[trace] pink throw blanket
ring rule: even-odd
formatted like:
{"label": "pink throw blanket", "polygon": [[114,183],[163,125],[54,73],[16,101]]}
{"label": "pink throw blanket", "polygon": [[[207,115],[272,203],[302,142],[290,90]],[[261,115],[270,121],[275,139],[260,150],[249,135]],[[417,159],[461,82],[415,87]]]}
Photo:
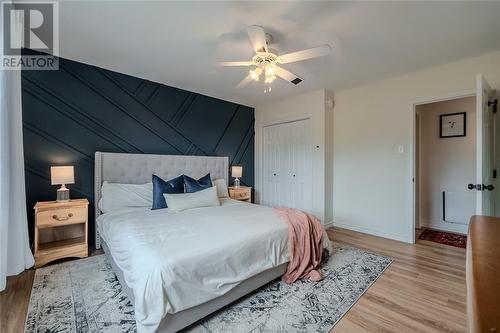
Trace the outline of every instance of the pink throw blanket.
{"label": "pink throw blanket", "polygon": [[306,277],[313,281],[319,281],[323,278],[318,270],[321,261],[322,251],[322,241],[323,229],[319,220],[313,216],[297,209],[282,207],[277,207],[273,210],[288,224],[288,246],[290,259],[287,270],[281,279],[286,283],[292,283],[299,279]]}

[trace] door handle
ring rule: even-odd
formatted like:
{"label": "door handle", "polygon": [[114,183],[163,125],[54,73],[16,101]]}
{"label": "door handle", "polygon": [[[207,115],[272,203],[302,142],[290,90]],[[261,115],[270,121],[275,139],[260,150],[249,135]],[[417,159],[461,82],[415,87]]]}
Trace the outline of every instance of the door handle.
{"label": "door handle", "polygon": [[474,184],[470,183],[472,184],[468,184],[468,186],[467,186],[469,190],[473,190],[475,189],[479,191],[484,191],[486,190],[491,191],[495,189],[495,186],[490,184],[491,185],[478,184]]}
{"label": "door handle", "polygon": [[485,190],[491,191],[495,189],[495,186],[491,185],[492,184],[488,185],[484,185],[483,183],[482,188],[483,192]]}

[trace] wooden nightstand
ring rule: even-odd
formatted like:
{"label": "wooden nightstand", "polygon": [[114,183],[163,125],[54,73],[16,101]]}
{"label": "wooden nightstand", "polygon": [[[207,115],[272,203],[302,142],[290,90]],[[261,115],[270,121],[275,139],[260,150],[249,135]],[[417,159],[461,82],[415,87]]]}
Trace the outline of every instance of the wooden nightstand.
{"label": "wooden nightstand", "polygon": [[59,203],[55,201],[38,202],[34,207],[35,213],[35,267],[38,268],[52,261],[63,258],[70,257],[76,257],[83,258],[88,256],[88,236],[87,232],[88,214],[88,205],[89,203],[87,199],[75,199],[67,202],[63,202]]}
{"label": "wooden nightstand", "polygon": [[236,188],[232,186],[231,185],[228,189],[230,198],[237,200],[248,202],[251,202],[251,187],[243,186],[238,187],[240,188]]}

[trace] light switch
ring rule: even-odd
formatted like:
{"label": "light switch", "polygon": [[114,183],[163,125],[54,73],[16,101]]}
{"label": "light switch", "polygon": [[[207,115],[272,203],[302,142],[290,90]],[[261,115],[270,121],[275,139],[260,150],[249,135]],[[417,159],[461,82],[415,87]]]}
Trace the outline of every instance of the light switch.
{"label": "light switch", "polygon": [[404,145],[399,145],[398,148],[398,153],[404,153]]}

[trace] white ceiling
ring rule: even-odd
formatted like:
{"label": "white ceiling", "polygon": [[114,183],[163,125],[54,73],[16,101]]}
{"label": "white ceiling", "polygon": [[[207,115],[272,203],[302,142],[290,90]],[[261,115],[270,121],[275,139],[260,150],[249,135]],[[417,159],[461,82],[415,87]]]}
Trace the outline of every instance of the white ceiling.
{"label": "white ceiling", "polygon": [[[493,50],[500,49],[500,2],[311,2],[245,2],[99,1],[69,1],[60,3],[60,56],[173,86],[252,106],[315,89],[328,88],[334,91]],[[232,61],[249,60],[253,54],[245,29],[252,24],[260,25],[273,35],[275,43],[271,46],[282,54],[330,42],[334,49],[332,55],[282,66],[305,79],[298,87],[281,80],[274,81],[272,93],[264,94],[265,85],[260,82],[238,90],[233,87],[248,73],[248,68],[221,68],[216,66],[216,61]]]}

